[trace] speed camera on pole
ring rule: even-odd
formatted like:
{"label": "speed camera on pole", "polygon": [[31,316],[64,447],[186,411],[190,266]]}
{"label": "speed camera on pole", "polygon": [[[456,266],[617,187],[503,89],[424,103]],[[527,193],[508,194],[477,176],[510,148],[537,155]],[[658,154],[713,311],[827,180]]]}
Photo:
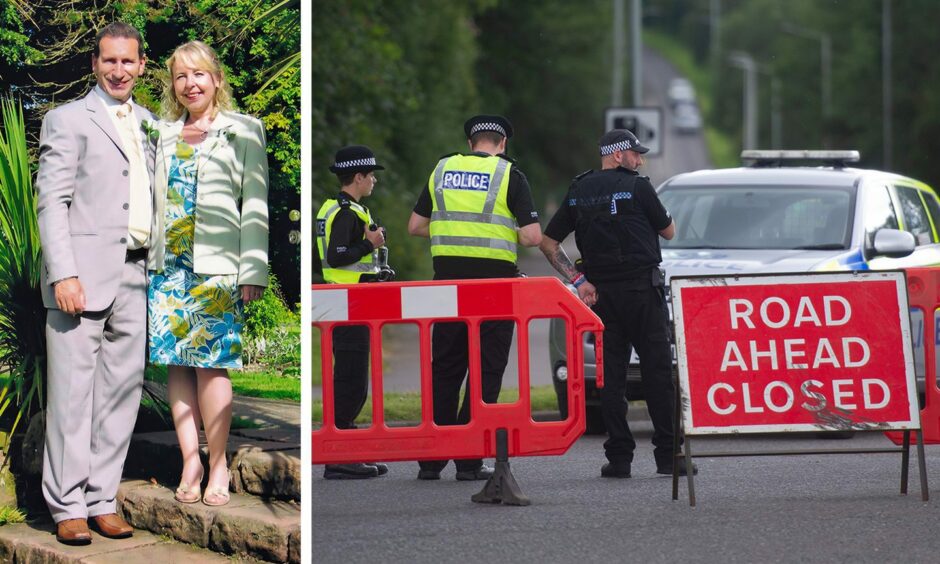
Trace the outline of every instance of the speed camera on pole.
{"label": "speed camera on pole", "polygon": [[642,108],[608,108],[605,113],[605,132],[614,129],[626,129],[632,132],[642,144],[650,149],[647,155],[659,155],[662,150],[662,113],[659,107],[644,107]]}

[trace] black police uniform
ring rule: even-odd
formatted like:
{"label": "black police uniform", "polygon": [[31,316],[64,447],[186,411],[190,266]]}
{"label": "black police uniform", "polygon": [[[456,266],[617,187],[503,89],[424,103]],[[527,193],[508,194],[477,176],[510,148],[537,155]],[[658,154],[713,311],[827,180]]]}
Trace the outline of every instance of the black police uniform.
{"label": "black police uniform", "polygon": [[[333,332],[335,426],[340,429],[355,428],[354,421],[364,406],[368,393],[369,329],[365,326],[336,326]],[[348,205],[355,200],[347,192],[340,191],[336,198],[341,207],[336,213],[331,229],[330,239],[327,243],[326,256],[328,264],[338,267],[356,263],[364,256],[371,254],[374,248],[371,242],[363,237],[368,227]],[[375,274],[363,274],[359,282],[375,281]]]}
{"label": "black police uniform", "polygon": [[668,227],[673,221],[658,198],[648,178],[622,167],[586,172],[576,178],[570,187],[564,203],[555,214],[545,231],[545,236],[561,242],[574,230],[586,277],[597,289],[598,300],[593,309],[606,325],[603,335],[605,385],[601,392],[602,414],[610,438],[604,444],[607,458],[614,464],[632,462],[635,443],[626,420],[626,374],[632,345],[636,348],[641,364],[642,385],[654,428],[654,455],[659,469],[672,468],[673,443],[674,387],[672,376],[672,358],[663,280],[658,267],[661,260],[658,232]]}
{"label": "black police uniform", "polygon": [[[433,413],[435,423],[439,425],[457,425],[469,422],[469,383],[463,402],[458,412],[459,394],[468,370],[469,357],[467,324],[461,323],[436,323],[433,330],[432,345]],[[507,365],[515,325],[510,321],[489,321],[481,324],[481,396],[486,403],[494,403],[498,400],[504,370]],[[517,277],[519,273],[516,263],[495,259],[447,256],[435,256],[433,260],[434,280],[479,279]],[[511,168],[507,193],[507,205],[520,227],[539,221],[528,182],[524,175],[515,165]],[[413,212],[429,219],[432,214],[432,203],[428,187],[423,186]],[[482,467],[482,459],[454,460],[458,472],[472,471]],[[440,471],[447,465],[446,461],[420,461],[422,471]],[[467,154],[487,158],[492,156],[486,153],[475,152]],[[500,154],[501,159],[512,160]]]}

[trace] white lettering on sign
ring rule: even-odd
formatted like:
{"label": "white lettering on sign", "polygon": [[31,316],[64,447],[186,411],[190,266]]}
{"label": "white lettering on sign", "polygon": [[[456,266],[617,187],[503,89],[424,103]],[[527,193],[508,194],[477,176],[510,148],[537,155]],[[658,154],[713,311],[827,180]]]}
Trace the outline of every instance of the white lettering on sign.
{"label": "white lettering on sign", "polygon": [[[789,383],[779,380],[773,380],[761,389],[755,383],[741,383],[739,392],[731,383],[719,382],[709,387],[706,394],[707,403],[712,412],[725,416],[734,413],[741,404],[745,413],[763,413],[765,408],[777,413],[783,413],[793,408],[796,400],[796,393]],[[818,412],[824,410],[830,401],[835,407],[846,410],[854,410],[858,408],[856,402],[860,394],[864,409],[869,410],[884,409],[890,402],[890,390],[885,381],[875,378],[867,378],[860,381],[848,379],[837,379],[830,382],[831,390],[826,390],[823,382],[812,379],[804,381],[799,387],[799,394],[807,399],[799,406],[809,411]]]}
{"label": "white lettering on sign", "polygon": [[810,385],[819,388],[823,387],[822,381],[814,380],[807,380],[801,385],[800,390],[802,394],[809,399],[815,399],[818,403],[814,405],[805,402],[801,404],[801,407],[809,411],[817,412],[825,409],[827,402],[825,395],[819,392],[809,390]]}
{"label": "white lettering on sign", "polygon": [[716,403],[715,398],[716,393],[719,389],[729,393],[733,393],[734,389],[730,384],[724,383],[717,383],[710,387],[707,393],[707,402],[712,411],[721,415],[727,415],[734,412],[736,408],[736,404],[730,403],[728,407],[721,407]]}
{"label": "white lettering on sign", "polygon": [[805,357],[805,351],[801,350],[795,350],[795,346],[801,346],[805,344],[805,339],[784,339],[784,347],[786,363],[786,367],[789,369],[804,369],[808,368],[808,363],[795,363],[795,359],[799,357]]}
{"label": "white lettering on sign", "polygon": [[[760,308],[761,319],[766,326],[776,329],[783,327],[789,323],[790,313],[789,306],[782,298],[772,297],[763,301]],[[780,310],[779,319],[775,321],[770,319],[770,310],[772,305],[778,305]]]}
{"label": "white lettering on sign", "polygon": [[[883,380],[876,379],[862,379],[863,393],[863,399],[865,406],[874,409],[878,409],[886,407],[890,400],[890,390]],[[877,386],[881,388],[882,400],[876,403],[872,401],[871,386]]]}
{"label": "white lettering on sign", "polygon": [[756,327],[750,319],[750,317],[753,313],[753,305],[749,300],[743,299],[731,299],[729,302],[731,317],[731,325],[732,329],[738,329],[738,320],[742,319],[749,329],[753,329]]}
{"label": "white lettering on sign", "polygon": [[[799,327],[805,324],[811,324],[818,327],[829,326],[840,326],[848,323],[852,314],[850,302],[841,296],[822,296],[824,320],[821,320],[809,296],[802,296],[798,304],[796,312],[793,316],[793,327]],[[759,316],[762,323],[769,328],[777,329],[787,326],[791,319],[791,312],[789,304],[780,297],[768,297],[761,302],[759,310]],[[748,329],[756,329],[755,324],[751,318],[754,313],[754,305],[749,299],[729,299],[731,329],[738,329],[741,321]]]}
{"label": "white lettering on sign", "polygon": [[[794,402],[794,395],[792,390],[785,382],[779,381],[773,381],[765,388],[764,395],[764,401],[770,410],[779,413],[785,412],[791,408]],[[772,391],[777,388],[782,389],[787,399],[783,405],[776,405],[772,400]]]}
{"label": "white lettering on sign", "polygon": [[[784,339],[781,358],[776,340],[761,341],[751,340],[747,341],[748,359],[744,357],[740,347],[736,341],[727,341],[720,369],[722,373],[734,368],[744,371],[757,371],[761,369],[778,370],[781,359],[788,370],[809,369],[809,363],[795,361],[806,357],[805,339]],[[829,339],[824,337],[820,338],[813,353],[812,369],[817,369],[821,366],[828,365],[834,368],[857,368],[865,366],[871,358],[870,348],[865,340],[858,337],[849,336],[841,339],[841,355],[837,353]]]}

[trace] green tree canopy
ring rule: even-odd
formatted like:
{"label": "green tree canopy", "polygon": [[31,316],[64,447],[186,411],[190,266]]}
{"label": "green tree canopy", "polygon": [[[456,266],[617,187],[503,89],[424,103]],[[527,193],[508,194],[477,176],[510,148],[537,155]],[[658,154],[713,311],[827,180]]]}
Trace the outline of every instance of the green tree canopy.
{"label": "green tree canopy", "polygon": [[340,188],[328,168],[338,147],[350,144],[369,145],[387,170],[378,172],[379,182],[374,193],[365,203],[389,230],[390,262],[403,280],[428,278],[431,264],[427,241],[408,236],[406,226],[419,192],[426,189],[430,172],[443,154],[468,150],[462,123],[474,113],[502,113],[512,121],[516,132],[507,150],[529,178],[537,204],[560,199],[573,175],[596,165],[596,140],[602,132],[605,96],[609,91],[609,67],[610,3],[604,0],[574,3],[561,0],[487,0],[429,3],[406,0],[354,0],[346,2],[316,2],[313,13],[312,136],[313,211]]}

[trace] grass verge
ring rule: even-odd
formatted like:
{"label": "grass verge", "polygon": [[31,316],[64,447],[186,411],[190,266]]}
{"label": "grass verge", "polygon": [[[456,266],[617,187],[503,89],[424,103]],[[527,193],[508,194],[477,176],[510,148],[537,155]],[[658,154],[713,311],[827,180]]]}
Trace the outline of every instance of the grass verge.
{"label": "grass verge", "polygon": [[311,361],[312,365],[312,385],[322,385],[321,359],[320,344],[320,332],[315,328],[313,332],[312,343],[312,357]]}
{"label": "grass verge", "polygon": [[[384,404],[386,421],[421,421],[421,400],[419,392],[397,393],[390,392],[385,394]],[[532,411],[557,411],[558,407],[554,387],[550,385],[531,387],[531,397]],[[367,424],[372,422],[372,400],[371,395],[356,421],[357,424]],[[511,403],[517,401],[519,397],[519,390],[514,388],[502,390],[499,397],[499,403]],[[313,423],[323,423],[323,401],[316,398],[313,402],[312,417]]]}
{"label": "grass verge", "polygon": [[740,165],[740,155],[737,144],[731,136],[710,125],[713,121],[711,117],[713,109],[711,76],[707,70],[696,63],[690,51],[674,38],[659,32],[647,30],[643,32],[643,41],[665,58],[683,75],[691,81],[696,91],[697,102],[704,117],[704,133],[709,155],[715,168],[735,167]]}
{"label": "grass verge", "polygon": [[[285,399],[300,402],[300,379],[293,376],[284,376],[279,372],[268,370],[258,371],[229,371],[234,393],[242,396],[272,399]],[[167,380],[166,367],[149,365],[146,370],[145,379],[165,384]]]}

